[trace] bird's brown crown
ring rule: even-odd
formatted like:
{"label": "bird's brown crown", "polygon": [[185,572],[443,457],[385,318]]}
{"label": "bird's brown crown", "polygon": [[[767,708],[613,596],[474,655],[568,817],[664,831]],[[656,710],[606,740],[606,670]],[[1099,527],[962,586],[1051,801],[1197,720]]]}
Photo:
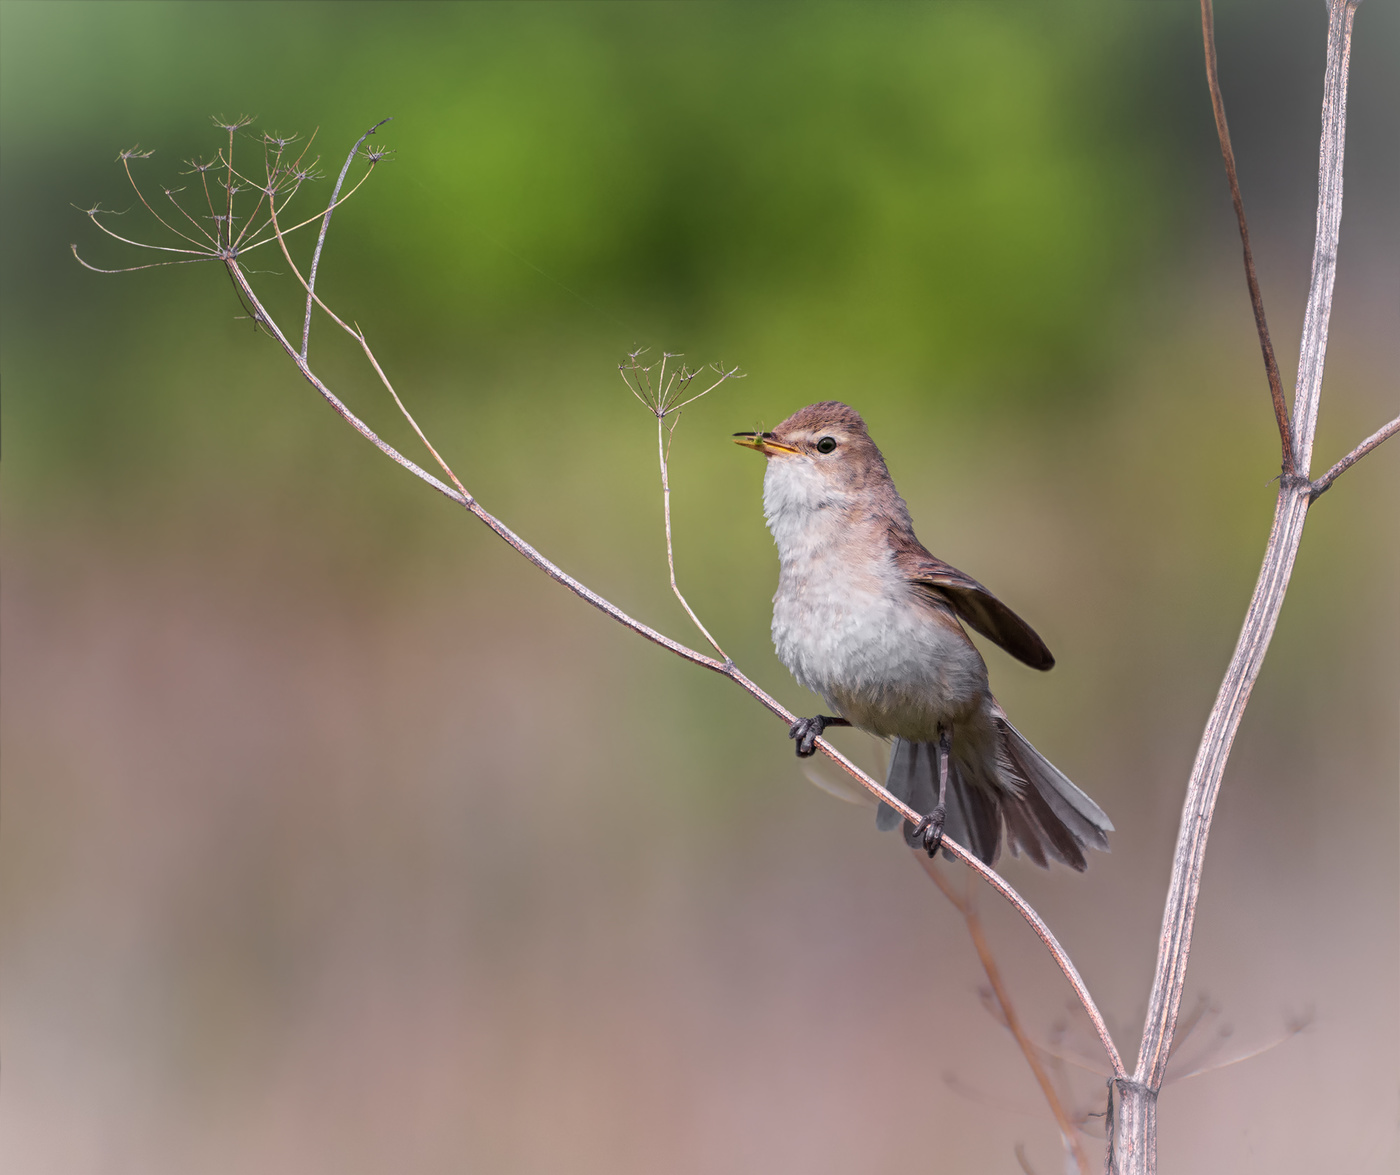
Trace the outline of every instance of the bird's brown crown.
{"label": "bird's brown crown", "polygon": [[838,401],[824,401],[809,405],[799,410],[781,423],[773,430],[774,437],[780,440],[801,439],[808,437],[819,437],[823,432],[842,433],[853,439],[859,437],[868,440],[869,435],[863,418],[853,409]]}

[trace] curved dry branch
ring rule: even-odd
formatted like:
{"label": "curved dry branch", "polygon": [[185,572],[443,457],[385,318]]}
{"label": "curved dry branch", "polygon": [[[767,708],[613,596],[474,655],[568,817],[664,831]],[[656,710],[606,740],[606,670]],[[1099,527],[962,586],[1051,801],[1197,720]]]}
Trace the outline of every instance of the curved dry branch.
{"label": "curved dry branch", "polygon": [[95,208],[83,210],[95,226],[106,235],[124,244],[154,251],[169,252],[197,256],[200,260],[216,256],[211,250],[201,248],[191,249],[169,246],[154,245],[136,241],[118,234],[106,226],[97,218],[101,215],[112,215],[99,208]]}
{"label": "curved dry branch", "polygon": [[340,191],[352,162],[365,140],[392,119],[387,117],[374,125],[361,136],[348,156],[337,179],[329,204],[325,212],[306,283],[308,293],[306,302],[301,354],[303,361],[307,355],[315,284],[320,261],[332,214],[337,204]]}
{"label": "curved dry branch", "polygon": [[1309,488],[1310,496],[1313,501],[1326,492],[1340,475],[1382,443],[1400,432],[1400,417],[1397,417],[1358,445],[1349,453],[1335,464],[1324,474],[1312,482]]}
{"label": "curved dry branch", "polygon": [[[119,158],[129,183],[141,203],[154,219],[174,235],[203,250],[204,243],[175,228],[159,215],[147,200],[131,172],[130,159],[148,159],[153,152],[141,152],[136,148],[120,152]],[[208,234],[199,229],[207,239]]]}
{"label": "curved dry branch", "polygon": [[199,263],[213,260],[207,256],[200,256],[171,261],[147,263],[141,265],[112,269],[108,269],[96,266],[83,259],[76,243],[71,243],[70,249],[76,261],[85,268],[96,273],[109,274],[120,274],[129,273],[151,268]]}

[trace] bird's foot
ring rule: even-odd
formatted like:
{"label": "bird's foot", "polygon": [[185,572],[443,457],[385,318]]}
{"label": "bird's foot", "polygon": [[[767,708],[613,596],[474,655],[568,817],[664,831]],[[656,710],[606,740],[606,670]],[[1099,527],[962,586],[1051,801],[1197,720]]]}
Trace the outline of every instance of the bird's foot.
{"label": "bird's foot", "polygon": [[913,833],[914,843],[922,847],[933,859],[941,845],[946,817],[946,806],[940,802],[931,813],[923,817],[914,828]]}
{"label": "bird's foot", "polygon": [[796,753],[798,757],[809,757],[815,752],[815,740],[822,735],[826,727],[851,725],[846,719],[832,716],[817,715],[810,718],[798,718],[792,723],[788,736],[797,742]]}

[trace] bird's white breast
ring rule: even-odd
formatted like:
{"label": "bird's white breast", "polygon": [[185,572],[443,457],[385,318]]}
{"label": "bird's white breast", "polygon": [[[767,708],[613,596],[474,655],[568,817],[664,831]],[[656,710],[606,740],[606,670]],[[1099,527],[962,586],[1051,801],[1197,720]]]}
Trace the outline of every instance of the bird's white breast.
{"label": "bird's white breast", "polygon": [[899,570],[885,530],[872,523],[857,496],[834,488],[805,455],[769,459],[764,484],[765,514],[779,552],[780,580],[774,603],[772,633],[777,654],[801,685],[818,693],[845,718],[874,733],[922,741],[936,740],[941,721],[959,719],[980,706],[987,693],[986,669],[979,654],[954,623],[947,623],[916,592]]}

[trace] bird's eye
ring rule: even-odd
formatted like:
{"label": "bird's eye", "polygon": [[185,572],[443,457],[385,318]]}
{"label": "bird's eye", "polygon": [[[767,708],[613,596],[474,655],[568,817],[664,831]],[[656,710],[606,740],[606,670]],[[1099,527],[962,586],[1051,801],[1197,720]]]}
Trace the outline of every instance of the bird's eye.
{"label": "bird's eye", "polygon": [[832,437],[828,436],[823,438],[817,443],[816,448],[819,453],[828,454],[832,452],[837,446],[837,441]]}

